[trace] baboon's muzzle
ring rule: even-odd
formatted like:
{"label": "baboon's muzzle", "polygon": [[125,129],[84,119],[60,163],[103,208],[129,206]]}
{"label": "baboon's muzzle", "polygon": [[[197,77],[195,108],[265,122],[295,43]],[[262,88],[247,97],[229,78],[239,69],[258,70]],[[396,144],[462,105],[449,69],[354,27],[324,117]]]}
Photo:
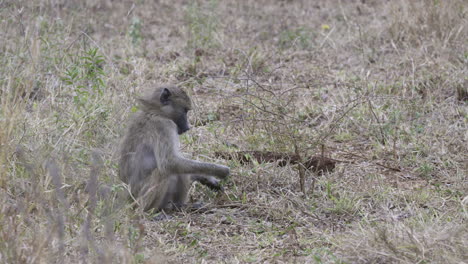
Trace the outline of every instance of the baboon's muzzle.
{"label": "baboon's muzzle", "polygon": [[188,131],[190,128],[187,126],[182,128],[178,126],[178,133],[179,135],[184,133]]}
{"label": "baboon's muzzle", "polygon": [[179,135],[184,133],[187,132],[190,128],[188,123],[186,119],[181,119],[175,124],[177,125],[178,133]]}

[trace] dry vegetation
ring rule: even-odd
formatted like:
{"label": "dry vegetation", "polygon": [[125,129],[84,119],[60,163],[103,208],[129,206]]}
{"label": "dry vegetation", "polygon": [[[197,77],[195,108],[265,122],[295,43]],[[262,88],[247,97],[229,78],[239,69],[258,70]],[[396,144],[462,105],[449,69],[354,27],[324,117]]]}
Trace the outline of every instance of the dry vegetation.
{"label": "dry vegetation", "polygon": [[[464,0],[338,1],[279,0],[211,1],[193,1],[149,0],[125,1],[5,0],[0,5],[0,263],[195,263],[265,263],[466,263],[468,243],[467,220],[468,210],[468,106],[468,6]],[[181,138],[186,156],[230,165],[233,175],[225,184],[225,194],[216,194],[200,185],[193,185],[191,200],[203,200],[207,207],[201,212],[179,212],[169,220],[157,221],[120,201],[118,194],[123,187],[116,177],[117,165],[116,149],[128,119],[137,108],[134,98],[146,87],[156,83],[174,83],[186,88],[193,97],[196,107],[190,118],[194,128]],[[217,152],[244,153],[240,151],[294,154],[295,164],[240,158],[223,159]],[[306,167],[308,157],[319,155],[338,161],[331,172],[319,173]]]}

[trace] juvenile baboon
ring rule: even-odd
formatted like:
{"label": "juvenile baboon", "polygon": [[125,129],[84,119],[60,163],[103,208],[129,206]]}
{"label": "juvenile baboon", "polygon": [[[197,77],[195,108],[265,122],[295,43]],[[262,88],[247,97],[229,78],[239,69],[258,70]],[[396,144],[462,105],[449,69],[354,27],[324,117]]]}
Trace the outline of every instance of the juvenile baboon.
{"label": "juvenile baboon", "polygon": [[157,210],[178,208],[186,204],[189,187],[193,181],[197,181],[213,189],[221,189],[219,182],[214,176],[223,179],[229,175],[229,168],[221,165],[196,161],[182,157],[179,151],[179,135],[189,130],[187,114],[191,107],[191,101],[187,94],[180,87],[169,87],[157,88],[151,93],[139,99],[140,110],[131,122],[120,149],[120,161],[119,176],[121,180],[129,185],[131,193],[137,200],[139,205],[146,211],[153,209]]}

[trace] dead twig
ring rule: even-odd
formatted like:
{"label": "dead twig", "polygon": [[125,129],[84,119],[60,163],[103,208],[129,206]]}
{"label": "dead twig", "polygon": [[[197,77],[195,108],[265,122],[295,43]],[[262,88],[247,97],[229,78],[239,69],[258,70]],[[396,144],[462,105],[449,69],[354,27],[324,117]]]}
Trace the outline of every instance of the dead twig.
{"label": "dead twig", "polygon": [[242,164],[246,164],[251,163],[255,160],[261,163],[266,163],[277,162],[277,165],[282,167],[288,164],[302,164],[304,168],[315,172],[322,173],[329,171],[333,171],[336,165],[339,161],[334,159],[321,156],[311,156],[307,158],[302,162],[297,154],[291,153],[272,152],[266,151],[240,151],[236,152],[215,152],[215,156],[230,160],[237,160]]}

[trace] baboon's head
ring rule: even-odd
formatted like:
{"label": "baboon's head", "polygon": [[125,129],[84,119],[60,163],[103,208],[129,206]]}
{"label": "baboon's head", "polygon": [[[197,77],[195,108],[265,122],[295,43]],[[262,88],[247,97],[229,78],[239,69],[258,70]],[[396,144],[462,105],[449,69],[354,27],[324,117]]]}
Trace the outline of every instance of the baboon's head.
{"label": "baboon's head", "polygon": [[189,130],[189,125],[187,115],[188,111],[191,110],[191,101],[189,97],[185,91],[178,87],[172,86],[166,86],[164,87],[156,88],[150,95],[139,99],[139,101],[143,108],[143,111],[149,112],[153,112],[157,114],[172,120],[177,125],[178,133],[179,135]]}

